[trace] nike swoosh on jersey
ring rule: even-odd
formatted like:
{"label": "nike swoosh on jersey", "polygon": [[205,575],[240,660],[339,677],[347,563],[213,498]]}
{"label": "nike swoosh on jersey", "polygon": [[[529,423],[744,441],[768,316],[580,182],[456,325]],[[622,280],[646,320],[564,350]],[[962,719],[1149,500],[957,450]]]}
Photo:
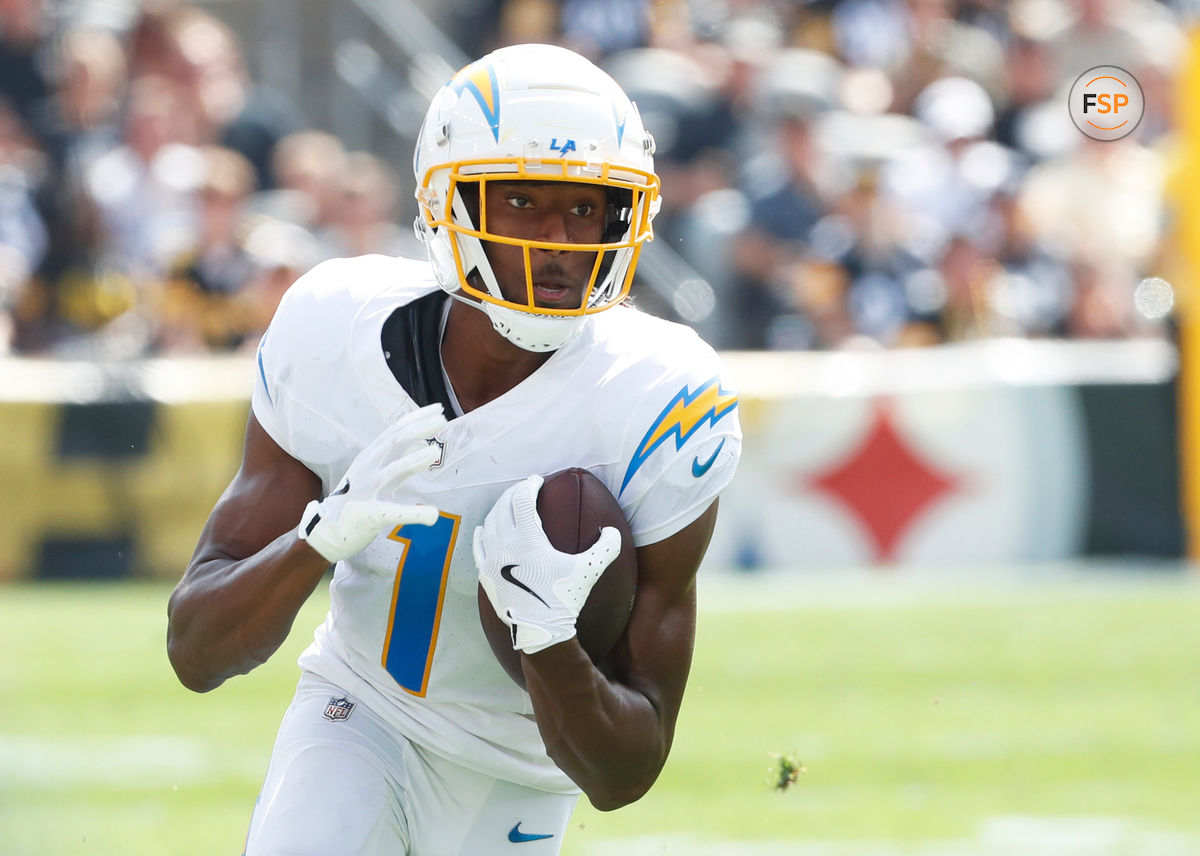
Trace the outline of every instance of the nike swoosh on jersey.
{"label": "nike swoosh on jersey", "polygon": [[705,462],[701,463],[698,456],[692,461],[692,473],[694,477],[699,478],[706,474],[713,465],[719,453],[723,447],[725,439],[722,439],[710,457]]}
{"label": "nike swoosh on jersey", "polygon": [[500,574],[503,579],[525,591],[548,607],[548,604],[539,595],[523,582],[515,578],[512,571],[519,566],[515,564],[501,566]]}
{"label": "nike swoosh on jersey", "polygon": [[552,838],[554,834],[539,834],[525,833],[520,831],[520,821],[508,832],[508,840],[513,843],[521,843]]}

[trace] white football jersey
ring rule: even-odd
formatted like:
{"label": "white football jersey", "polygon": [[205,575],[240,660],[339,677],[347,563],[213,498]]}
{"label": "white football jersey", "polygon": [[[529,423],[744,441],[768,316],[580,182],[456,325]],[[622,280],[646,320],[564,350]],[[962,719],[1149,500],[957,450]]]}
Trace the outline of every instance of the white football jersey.
{"label": "white football jersey", "polygon": [[[435,466],[404,483],[395,501],[433,504],[441,512],[433,527],[409,525],[382,534],[362,552],[335,566],[330,613],[299,661],[302,667],[346,689],[419,745],[482,773],[551,792],[578,790],[548,757],[532,716],[531,699],[501,670],[479,622],[472,534],[504,489],[527,476],[581,466],[596,475],[618,498],[639,547],[666,539],[696,519],[733,477],[741,443],[736,394],[717,355],[691,329],[618,306],[589,317],[582,330],[517,387],[463,416],[447,412],[450,423],[434,438],[442,452]],[[445,300],[427,263],[379,256],[324,262],[289,288],[260,346],[252,412],[280,447],[321,477],[325,493],[337,486],[355,456],[393,420],[437,397],[446,382],[438,354]],[[384,323],[402,325],[404,353],[384,353]]]}

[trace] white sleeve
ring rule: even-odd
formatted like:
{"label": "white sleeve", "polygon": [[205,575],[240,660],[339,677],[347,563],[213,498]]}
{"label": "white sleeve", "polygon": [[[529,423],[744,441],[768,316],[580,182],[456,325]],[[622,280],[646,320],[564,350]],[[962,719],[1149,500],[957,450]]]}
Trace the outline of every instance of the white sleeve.
{"label": "white sleeve", "polygon": [[280,423],[280,419],[275,407],[275,402],[280,393],[278,384],[268,379],[265,354],[269,331],[261,338],[256,355],[256,372],[251,401],[251,410],[256,420],[273,440],[287,452],[285,434]]}
{"label": "white sleeve", "polygon": [[338,266],[328,261],[303,276],[286,291],[257,349],[251,408],[257,421],[281,449],[320,476],[327,490],[344,451],[343,430],[332,417],[338,407],[331,395],[337,391],[346,362],[344,342],[353,307],[337,284]]}
{"label": "white sleeve", "polygon": [[707,375],[699,371],[657,385],[647,394],[630,424],[619,499],[629,521],[636,547],[646,546],[672,536],[698,518],[732,480],[740,454],[742,438],[738,416],[738,399],[714,354]]}
{"label": "white sleeve", "polygon": [[328,299],[319,299],[316,286],[319,282],[318,275],[311,271],[295,282],[284,294],[268,327],[259,344],[256,355],[256,374],[251,406],[255,418],[281,449],[299,460],[304,458],[298,448],[299,441],[293,413],[312,372],[305,369],[317,350],[327,339],[319,336],[313,319],[321,316],[322,303],[329,303]]}

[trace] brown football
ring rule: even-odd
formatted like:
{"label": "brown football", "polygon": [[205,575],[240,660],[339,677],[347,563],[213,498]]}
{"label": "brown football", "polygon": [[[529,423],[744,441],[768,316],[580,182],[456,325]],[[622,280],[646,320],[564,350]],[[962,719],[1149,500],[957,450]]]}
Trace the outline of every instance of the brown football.
{"label": "brown football", "polygon": [[[632,608],[637,583],[637,559],[630,528],[617,500],[598,478],[583,468],[571,468],[546,477],[538,495],[537,510],[548,539],[557,550],[574,554],[587,550],[597,541],[602,527],[613,526],[621,532],[622,549],[591,590],[576,624],[579,642],[594,662],[603,668],[607,657],[624,631]],[[478,607],[482,626],[497,659],[511,678],[521,686],[526,686],[519,653],[513,649],[511,631],[498,617],[481,586],[478,591]]]}

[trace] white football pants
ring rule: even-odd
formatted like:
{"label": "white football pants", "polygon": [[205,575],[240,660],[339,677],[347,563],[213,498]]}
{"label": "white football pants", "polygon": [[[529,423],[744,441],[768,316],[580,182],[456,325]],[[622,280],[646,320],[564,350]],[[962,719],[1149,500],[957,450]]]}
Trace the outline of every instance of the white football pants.
{"label": "white football pants", "polygon": [[488,856],[502,853],[517,856],[557,856],[577,795],[547,793],[482,775],[424,750],[384,724],[372,711],[324,680],[305,673],[281,725],[262,791],[256,804],[243,856]]}

